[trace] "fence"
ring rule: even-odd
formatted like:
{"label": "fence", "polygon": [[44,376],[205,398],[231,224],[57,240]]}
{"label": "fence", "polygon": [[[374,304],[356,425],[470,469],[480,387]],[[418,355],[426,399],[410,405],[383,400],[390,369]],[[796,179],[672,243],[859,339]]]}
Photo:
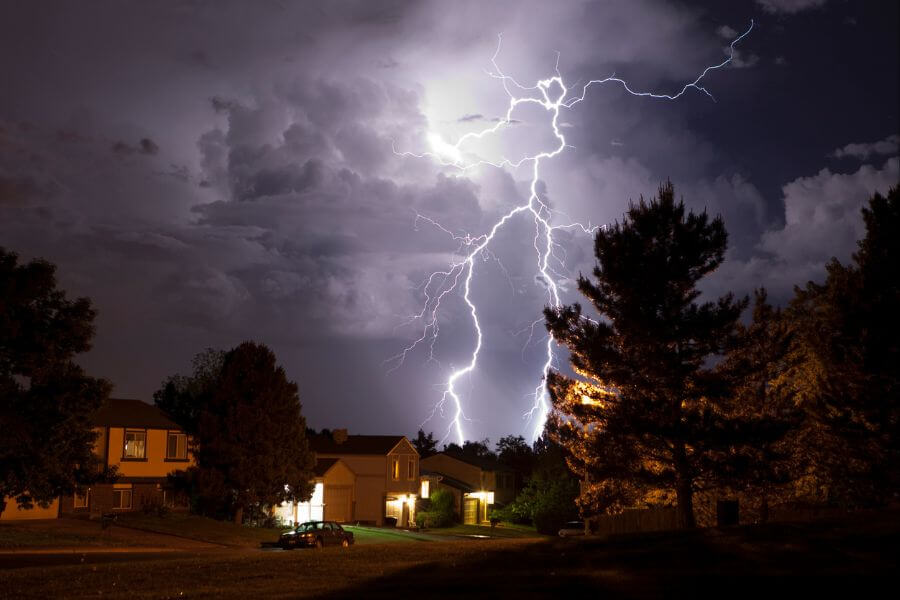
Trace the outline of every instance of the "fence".
{"label": "fence", "polygon": [[671,530],[678,528],[676,508],[654,508],[652,509],[626,509],[623,513],[616,515],[604,515],[590,519],[588,524],[591,535],[604,535]]}

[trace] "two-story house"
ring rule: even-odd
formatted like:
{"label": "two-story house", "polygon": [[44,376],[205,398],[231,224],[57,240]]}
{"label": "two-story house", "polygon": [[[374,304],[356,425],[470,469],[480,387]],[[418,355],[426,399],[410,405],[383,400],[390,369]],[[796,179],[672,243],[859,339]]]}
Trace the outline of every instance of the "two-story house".
{"label": "two-story house", "polygon": [[427,497],[436,489],[446,489],[454,495],[457,512],[465,524],[477,524],[489,521],[489,509],[492,505],[510,503],[515,497],[515,471],[492,459],[478,458],[452,452],[442,452],[421,460],[421,474],[420,492],[423,497]]}
{"label": "two-story house", "polygon": [[[387,517],[394,517],[398,526],[405,527],[414,521],[415,506],[419,484],[419,455],[406,436],[348,435],[346,429],[337,429],[330,435],[315,435],[310,437],[310,447],[317,455],[317,464],[326,459],[337,459],[354,474],[353,486],[342,483],[330,484],[326,477],[323,481],[324,514],[340,521],[367,522],[381,526]],[[340,508],[331,509],[332,505]]]}
{"label": "two-story house", "polygon": [[96,484],[76,495],[59,497],[46,508],[36,506],[31,509],[17,509],[14,499],[8,499],[7,508],[0,516],[3,520],[36,519],[54,519],[60,516],[95,515],[113,512],[140,510],[144,505],[162,505],[175,508],[187,508],[186,499],[177,497],[167,483],[167,474],[193,466],[193,459],[188,447],[188,438],[182,429],[154,405],[131,399],[111,399],[92,416],[93,430],[97,434],[93,451],[101,460],[101,468],[116,467],[118,475],[115,483]]}
{"label": "two-story house", "polygon": [[167,476],[174,471],[186,469],[194,463],[188,447],[188,438],[182,429],[157,407],[139,400],[127,399],[110,399],[93,417],[94,430],[98,434],[95,443],[95,453],[100,457],[104,467],[117,467],[118,477],[115,483],[93,485],[83,493],[60,498],[60,512],[64,514],[101,513],[138,510],[147,505],[163,505],[171,507],[186,507],[185,500],[177,497],[167,483]]}

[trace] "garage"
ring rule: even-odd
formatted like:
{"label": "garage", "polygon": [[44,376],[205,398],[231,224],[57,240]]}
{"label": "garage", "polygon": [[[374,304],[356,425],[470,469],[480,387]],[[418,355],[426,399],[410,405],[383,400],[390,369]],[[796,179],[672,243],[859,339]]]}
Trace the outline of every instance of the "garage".
{"label": "garage", "polygon": [[479,504],[479,500],[476,498],[464,498],[463,522],[466,524],[478,524]]}
{"label": "garage", "polygon": [[339,522],[348,522],[352,520],[352,486],[325,485],[324,492],[324,519]]}

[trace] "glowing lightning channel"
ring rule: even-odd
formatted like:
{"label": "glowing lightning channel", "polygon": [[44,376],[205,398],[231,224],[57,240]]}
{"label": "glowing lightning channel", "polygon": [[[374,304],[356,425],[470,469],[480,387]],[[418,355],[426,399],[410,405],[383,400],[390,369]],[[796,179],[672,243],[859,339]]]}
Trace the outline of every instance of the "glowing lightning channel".
{"label": "glowing lightning channel", "polygon": [[[501,81],[509,100],[506,115],[493,126],[477,132],[466,133],[453,144],[447,142],[434,132],[427,137],[432,150],[419,154],[394,150],[395,155],[433,159],[443,166],[452,167],[465,172],[480,166],[515,169],[526,163],[532,164],[529,200],[505,213],[484,235],[476,236],[455,234],[431,218],[416,214],[415,226],[425,223],[450,236],[458,245],[458,252],[465,255],[461,260],[450,263],[448,269],[431,273],[422,284],[425,300],[422,311],[409,317],[401,326],[419,322],[423,323],[421,335],[399,353],[384,362],[394,364],[391,371],[401,366],[410,352],[423,343],[429,344],[429,361],[435,361],[434,346],[439,333],[438,316],[441,302],[446,296],[462,287],[462,296],[469,310],[476,333],[476,343],[468,363],[450,373],[440,400],[435,405],[423,426],[438,412],[442,413],[448,400],[452,401],[453,417],[443,441],[454,432],[461,445],[465,439],[461,421],[467,420],[456,386],[460,379],[475,369],[482,346],[483,336],[477,309],[470,296],[476,258],[489,259],[488,247],[496,234],[507,222],[520,213],[531,213],[535,223],[534,247],[538,258],[538,272],[548,291],[548,301],[552,307],[560,307],[559,291],[550,263],[556,245],[552,237],[555,230],[577,228],[588,234],[595,232],[598,227],[576,223],[551,226],[552,210],[540,199],[537,189],[541,161],[560,155],[568,145],[559,128],[560,109],[569,109],[583,101],[592,86],[613,83],[619,84],[629,95],[675,101],[692,88],[716,101],[712,94],[700,84],[709,72],[725,67],[733,60],[737,43],[750,33],[754,26],[752,19],[749,28],[731,42],[727,58],[718,64],[706,67],[696,79],[684,85],[676,94],[664,94],[634,91],[624,79],[613,76],[589,81],[582,88],[581,95],[567,99],[569,92],[559,71],[559,56],[557,52],[555,76],[541,80],[532,86],[525,86],[503,73],[496,61],[502,44],[502,36],[498,36],[498,46],[491,60],[495,71],[487,74]],[[511,124],[514,110],[521,104],[537,104],[551,114],[550,124],[558,144],[555,148],[515,160],[504,159],[498,162],[481,159],[466,161],[462,146],[497,132]],[[536,421],[532,439],[541,436],[549,406],[545,381],[554,360],[554,338],[548,334],[546,341],[546,355],[539,384],[535,387],[533,407],[522,416]],[[533,95],[516,96],[511,87]]]}

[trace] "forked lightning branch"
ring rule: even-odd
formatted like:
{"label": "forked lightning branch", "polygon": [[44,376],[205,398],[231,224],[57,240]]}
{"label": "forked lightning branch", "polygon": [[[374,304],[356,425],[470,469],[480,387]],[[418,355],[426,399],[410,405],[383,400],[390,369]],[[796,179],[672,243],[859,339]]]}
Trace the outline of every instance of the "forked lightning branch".
{"label": "forked lightning branch", "polygon": [[[439,319],[442,305],[450,294],[460,294],[469,312],[476,337],[468,362],[450,373],[440,396],[423,425],[437,414],[451,413],[451,421],[441,441],[454,434],[461,445],[466,438],[462,425],[467,419],[459,389],[460,380],[476,370],[484,339],[478,309],[471,296],[477,258],[493,257],[490,247],[497,233],[513,218],[525,214],[534,220],[535,232],[532,240],[537,275],[546,285],[548,306],[560,307],[558,276],[551,264],[562,260],[555,255],[554,231],[576,228],[590,235],[597,228],[579,223],[553,224],[554,212],[539,196],[538,187],[541,164],[560,155],[568,147],[559,122],[562,111],[571,109],[584,100],[592,87],[607,84],[618,84],[630,95],[673,102],[692,89],[714,99],[712,95],[701,83],[710,72],[727,66],[735,57],[735,45],[751,32],[754,25],[752,20],[747,30],[730,43],[727,57],[720,63],[706,67],[696,78],[672,94],[634,91],[625,80],[614,76],[588,81],[578,93],[572,93],[559,71],[559,54],[556,63],[555,75],[526,86],[502,71],[497,62],[503,37],[498,37],[497,49],[491,61],[494,70],[487,74],[500,81],[509,99],[505,115],[489,128],[463,135],[454,143],[449,143],[432,131],[428,135],[430,150],[419,153],[394,149],[396,155],[432,159],[442,166],[464,172],[481,167],[504,169],[530,168],[529,198],[504,214],[484,233],[477,235],[454,233],[427,215],[416,215],[416,225],[425,224],[447,234],[457,245],[458,260],[453,261],[444,269],[431,273],[423,283],[424,301],[420,312],[410,317],[403,325],[417,325],[418,337],[385,363],[392,363],[391,371],[402,366],[409,354],[421,346],[427,346],[429,360],[435,360],[435,345],[440,333]],[[478,152],[478,142],[486,137],[497,134],[512,124],[517,107],[530,104],[544,108],[556,144],[535,154],[497,161],[483,159]],[[522,417],[533,422],[532,439],[541,435],[549,408],[548,393],[545,385],[546,377],[554,362],[554,338],[548,334],[540,376],[534,390],[530,408]],[[537,319],[532,325],[532,330],[541,320]]]}

